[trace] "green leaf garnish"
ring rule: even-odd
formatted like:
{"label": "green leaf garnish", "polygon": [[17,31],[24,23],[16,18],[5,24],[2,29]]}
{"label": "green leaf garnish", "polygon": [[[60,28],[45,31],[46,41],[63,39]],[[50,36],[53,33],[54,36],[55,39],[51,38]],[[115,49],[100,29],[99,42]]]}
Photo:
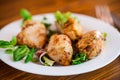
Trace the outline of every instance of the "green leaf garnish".
{"label": "green leaf garnish", "polygon": [[46,18],[44,15],[43,20],[47,20],[47,16]]}
{"label": "green leaf garnish", "polygon": [[13,49],[8,49],[4,51],[6,52],[4,53],[11,54],[13,53]]}
{"label": "green leaf garnish", "polygon": [[76,54],[74,58],[73,60],[72,58],[72,65],[81,64],[83,62],[87,61],[88,60],[85,53],[76,53]]}
{"label": "green leaf garnish", "polygon": [[71,13],[70,12],[64,13],[59,12],[61,11],[57,11],[54,15],[55,17],[57,22],[63,27],[64,27],[64,25],[68,20],[71,16]]}
{"label": "green leaf garnish", "polygon": [[0,48],[7,48],[11,47],[11,46],[10,42],[2,40],[0,40]]}
{"label": "green leaf garnish", "polygon": [[13,35],[11,42],[10,40],[10,44],[14,46],[15,45],[17,44],[17,38],[14,36]]}
{"label": "green leaf garnish", "polygon": [[22,59],[26,56],[27,53],[28,55],[29,49],[26,45],[21,45],[23,46],[19,46],[13,53],[13,59],[14,61],[18,61]]}
{"label": "green leaf garnish", "polygon": [[23,18],[23,22],[22,24],[23,26],[24,21],[28,20],[32,20],[32,16],[30,12],[26,9],[21,9],[20,14]]}
{"label": "green leaf garnish", "polygon": [[106,39],[107,35],[107,33],[105,31],[103,34],[105,39]]}
{"label": "green leaf garnish", "polygon": [[34,52],[35,54],[35,49],[33,47],[28,54],[25,60],[25,63],[27,63],[32,60],[33,56]]}

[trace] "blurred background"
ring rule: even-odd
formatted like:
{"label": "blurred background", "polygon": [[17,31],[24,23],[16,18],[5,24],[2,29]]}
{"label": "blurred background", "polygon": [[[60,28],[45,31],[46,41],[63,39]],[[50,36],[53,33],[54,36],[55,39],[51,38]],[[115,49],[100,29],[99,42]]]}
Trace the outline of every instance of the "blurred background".
{"label": "blurred background", "polygon": [[19,13],[22,8],[25,8],[29,10],[33,15],[38,14],[46,13],[50,12],[54,12],[58,10],[63,11],[61,12],[70,11],[76,13],[84,14],[92,16],[96,17],[95,16],[95,6],[98,5],[108,5],[110,8],[111,12],[115,13],[116,15],[120,16],[120,0],[0,0],[0,11],[1,9],[0,16],[0,20],[1,22],[0,27],[4,26],[5,24],[20,18],[20,17]]}

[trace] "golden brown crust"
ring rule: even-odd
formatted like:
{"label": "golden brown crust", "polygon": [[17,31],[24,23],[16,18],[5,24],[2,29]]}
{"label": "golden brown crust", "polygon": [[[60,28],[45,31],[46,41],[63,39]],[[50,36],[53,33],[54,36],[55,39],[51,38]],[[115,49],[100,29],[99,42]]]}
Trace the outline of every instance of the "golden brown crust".
{"label": "golden brown crust", "polygon": [[103,49],[104,43],[104,38],[103,34],[98,31],[94,31],[96,30],[92,31],[91,31],[84,34],[80,40],[79,38],[78,44],[77,42],[76,46],[79,51],[79,52],[83,52],[86,53],[88,58],[91,59],[98,55],[101,51],[102,47]]}
{"label": "golden brown crust", "polygon": [[28,47],[41,48],[45,45],[46,39],[46,29],[44,25],[39,22],[35,21],[29,21],[31,20],[25,22],[21,32],[17,35],[18,44],[24,44],[30,46]]}
{"label": "golden brown crust", "polygon": [[63,33],[69,36],[73,41],[81,37],[82,33],[82,28],[80,24],[78,22],[71,18],[69,18],[67,22],[67,24],[66,22],[63,30]]}
{"label": "golden brown crust", "polygon": [[62,34],[60,35],[55,34],[53,35],[52,36],[50,39],[47,49],[48,54],[50,57],[51,58],[57,62],[58,63],[62,65],[66,65],[64,66],[70,65],[70,64],[72,57],[73,51],[71,41],[67,36]]}

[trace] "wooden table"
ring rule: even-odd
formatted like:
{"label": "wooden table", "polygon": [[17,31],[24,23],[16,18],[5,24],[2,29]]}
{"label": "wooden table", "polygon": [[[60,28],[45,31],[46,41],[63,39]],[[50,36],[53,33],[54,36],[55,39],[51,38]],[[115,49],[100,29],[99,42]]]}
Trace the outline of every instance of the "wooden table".
{"label": "wooden table", "polygon": [[[0,0],[0,28],[4,27],[7,24],[13,21],[21,18],[19,14],[20,9],[23,8],[27,8],[33,15],[36,14],[46,13],[51,12],[55,12],[56,10],[60,10],[64,12],[67,11],[76,12],[74,13],[79,13],[92,16],[95,17],[95,11],[94,9],[95,5],[101,5],[105,4],[109,5],[110,8],[113,13],[120,17],[120,1],[118,0],[83,0]],[[0,80],[120,80],[120,55],[118,58],[113,61],[113,62],[106,66],[100,69],[90,72],[84,74],[68,76],[57,76],[59,77],[51,76],[45,76],[32,74],[17,70],[7,65],[1,61],[0,62]]]}

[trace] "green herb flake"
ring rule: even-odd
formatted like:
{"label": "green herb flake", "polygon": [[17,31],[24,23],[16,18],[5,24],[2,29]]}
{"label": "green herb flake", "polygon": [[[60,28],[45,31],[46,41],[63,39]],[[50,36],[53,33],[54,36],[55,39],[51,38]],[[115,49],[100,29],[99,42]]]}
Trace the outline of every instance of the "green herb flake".
{"label": "green herb flake", "polygon": [[18,49],[17,47],[13,53],[13,59],[14,61],[18,61],[24,58],[26,55],[27,54],[29,53],[29,48],[25,45],[21,45],[23,46],[19,46]]}
{"label": "green herb flake", "polygon": [[107,35],[107,33],[105,31],[103,34],[105,39],[106,39]]}

